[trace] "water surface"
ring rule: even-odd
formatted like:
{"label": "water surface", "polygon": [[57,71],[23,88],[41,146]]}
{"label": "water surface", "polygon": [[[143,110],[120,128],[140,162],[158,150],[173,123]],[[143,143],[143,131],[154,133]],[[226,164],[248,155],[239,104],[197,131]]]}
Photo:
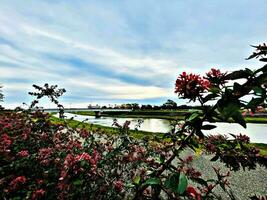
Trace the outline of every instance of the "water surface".
{"label": "water surface", "polygon": [[[234,123],[226,123],[216,122],[218,123],[212,123],[218,127],[214,129],[207,131],[203,131],[205,135],[212,134],[225,134],[229,133],[236,134],[247,134],[250,138],[251,142],[260,143],[267,143],[267,124],[263,124],[247,123],[247,130],[238,124]],[[114,119],[118,119],[117,120],[119,124],[123,124],[126,120],[131,121],[130,128],[134,129],[138,122],[138,118],[121,118],[107,117],[95,118],[94,116],[90,116],[78,115],[69,113],[65,113],[66,118],[73,118],[78,121],[82,121],[88,119],[87,122],[90,123],[105,126],[112,127]],[[170,120],[165,119],[161,119],[145,118],[143,122],[138,130],[153,132],[161,132],[165,133],[171,130],[171,124]]]}

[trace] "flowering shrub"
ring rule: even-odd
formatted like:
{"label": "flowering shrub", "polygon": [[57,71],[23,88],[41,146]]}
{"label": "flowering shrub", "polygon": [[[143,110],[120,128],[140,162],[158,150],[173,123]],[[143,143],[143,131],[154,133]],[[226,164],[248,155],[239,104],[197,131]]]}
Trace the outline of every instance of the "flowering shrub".
{"label": "flowering shrub", "polygon": [[[194,157],[189,156],[182,159],[180,153],[187,147],[194,149],[202,146],[205,151],[215,155],[210,161],[221,160],[232,170],[243,168],[253,169],[257,163],[266,165],[266,158],[259,155],[259,151],[249,145],[249,139],[246,135],[233,136],[230,140],[225,136],[211,136],[205,137],[201,130],[209,130],[217,127],[210,124],[203,125],[204,122],[225,121],[234,121],[246,128],[246,123],[241,112],[241,108],[255,112],[259,105],[264,107],[266,102],[266,89],[267,69],[266,66],[255,71],[247,69],[226,74],[214,69],[207,73],[205,78],[198,75],[182,73],[178,78],[176,82],[175,92],[182,98],[200,102],[202,106],[200,110],[187,114],[184,122],[170,132],[165,134],[161,141],[137,140],[128,136],[130,121],[120,125],[115,120],[114,124],[118,129],[118,136],[113,136],[84,128],[71,128],[66,121],[60,124],[52,123],[50,115],[45,113],[36,107],[39,99],[46,96],[63,111],[63,106],[59,104],[58,99],[66,90],[47,85],[43,87],[33,86],[38,92],[29,93],[37,97],[26,111],[19,109],[13,112],[0,113],[0,196],[4,199],[136,199],[178,199],[182,197],[192,199],[209,199],[214,196],[213,189],[220,186],[228,194],[230,189],[228,178],[230,173],[222,173],[219,168],[214,168],[217,178],[206,180],[202,177],[202,173],[193,168],[191,164]],[[236,80],[244,77],[247,81],[243,84],[234,83],[232,87],[224,85],[228,81]],[[254,97],[248,102],[241,101],[240,98],[252,93]],[[208,101],[217,100],[213,106],[205,106]],[[258,51],[265,50],[265,47],[257,47]],[[257,55],[266,55],[258,52]]]}

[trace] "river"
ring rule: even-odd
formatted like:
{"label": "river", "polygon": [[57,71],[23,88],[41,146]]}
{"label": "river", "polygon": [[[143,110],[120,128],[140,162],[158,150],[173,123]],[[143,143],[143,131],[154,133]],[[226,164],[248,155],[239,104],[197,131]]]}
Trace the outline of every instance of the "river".
{"label": "river", "polygon": [[[245,134],[250,137],[251,142],[256,143],[267,143],[267,124],[263,124],[247,123],[247,129],[244,128],[238,124],[234,123],[226,123],[218,122],[213,124],[217,126],[215,129],[207,131],[203,131],[205,135],[212,134],[225,134],[229,133],[236,134]],[[130,128],[134,129],[136,124],[138,123],[138,118],[121,118],[107,117],[95,118],[94,116],[90,116],[78,115],[69,113],[65,113],[66,118],[68,119],[73,117],[75,120],[80,121],[87,120],[86,122],[99,125],[105,126],[112,127],[113,121],[116,118],[119,124],[123,124],[126,120],[131,121]],[[165,133],[171,130],[170,121],[166,119],[161,119],[145,118],[143,122],[138,130],[153,132],[161,132]]]}

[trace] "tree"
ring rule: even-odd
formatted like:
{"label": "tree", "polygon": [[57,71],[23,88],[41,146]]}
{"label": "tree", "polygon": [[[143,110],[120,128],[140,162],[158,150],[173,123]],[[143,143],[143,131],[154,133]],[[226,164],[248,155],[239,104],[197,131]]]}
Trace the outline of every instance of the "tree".
{"label": "tree", "polygon": [[177,107],[177,103],[172,100],[168,99],[167,102],[162,105],[162,108],[165,109],[176,109]]}

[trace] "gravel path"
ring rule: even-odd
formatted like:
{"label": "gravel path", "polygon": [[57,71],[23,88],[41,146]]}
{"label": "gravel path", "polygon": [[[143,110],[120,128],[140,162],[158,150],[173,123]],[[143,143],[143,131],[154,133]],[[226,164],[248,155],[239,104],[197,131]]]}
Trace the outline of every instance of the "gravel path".
{"label": "gravel path", "polygon": [[[257,166],[255,170],[245,170],[247,171],[242,170],[236,171],[238,172],[230,171],[231,175],[229,178],[231,188],[234,195],[237,200],[250,200],[249,196],[260,195],[267,195],[267,169],[261,166]],[[186,155],[191,155],[195,157],[194,158],[192,165],[198,170],[202,173],[202,177],[207,180],[208,179],[217,177],[216,176],[212,166],[221,168],[221,171],[226,173],[229,169],[221,161],[211,162],[210,159],[214,156],[210,155],[200,156],[195,156],[192,150],[187,150],[183,153],[182,157]],[[219,187],[214,189],[215,194],[221,196],[222,200],[232,199]]]}

